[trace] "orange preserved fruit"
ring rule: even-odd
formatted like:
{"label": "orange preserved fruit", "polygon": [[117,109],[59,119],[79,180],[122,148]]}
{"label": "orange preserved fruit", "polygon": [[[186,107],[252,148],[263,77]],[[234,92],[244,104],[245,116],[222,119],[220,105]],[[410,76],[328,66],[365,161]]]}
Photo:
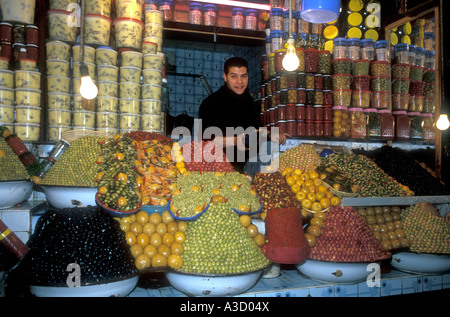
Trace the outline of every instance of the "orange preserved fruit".
{"label": "orange preserved fruit", "polygon": [[319,226],[315,225],[309,225],[307,229],[307,233],[309,233],[314,236],[316,237],[320,236],[321,232],[321,228]]}
{"label": "orange preserved fruit", "polygon": [[150,243],[150,238],[146,233],[142,233],[142,232],[138,234],[136,238],[136,243],[144,247]]}
{"label": "orange preserved fruit", "polygon": [[159,267],[163,267],[167,266],[167,258],[163,255],[159,253],[156,253],[151,259],[151,266],[156,268]]}
{"label": "orange preserved fruit", "polygon": [[335,196],[333,197],[332,197],[330,201],[331,205],[336,206],[338,206],[340,203],[341,202],[339,197]]}
{"label": "orange preserved fruit", "polygon": [[188,223],[185,221],[178,221],[177,223],[178,229],[179,231],[184,232],[187,230]]}
{"label": "orange preserved fruit", "polygon": [[156,226],[152,223],[148,223],[150,222],[146,223],[145,223],[142,228],[142,232],[145,233],[150,236],[156,231]]}
{"label": "orange preserved fruit", "polygon": [[126,241],[129,245],[132,245],[136,243],[136,234],[134,232],[130,231],[129,231],[125,233],[125,237]]}
{"label": "orange preserved fruit", "polygon": [[181,231],[178,231],[174,233],[174,237],[176,242],[182,243],[184,242],[186,237],[185,238],[185,233]]}
{"label": "orange preserved fruit", "polygon": [[144,247],[143,249],[142,245],[136,243],[130,246],[130,250],[133,257],[135,258],[139,255],[143,253],[144,253]]}
{"label": "orange preserved fruit", "polygon": [[143,254],[139,254],[135,260],[135,265],[138,270],[143,270],[151,266],[151,260],[146,254],[142,253]]}
{"label": "orange preserved fruit", "polygon": [[167,262],[168,266],[176,270],[182,267],[183,263],[183,260],[181,256],[177,254],[170,254],[167,260]]}
{"label": "orange preserved fruit", "polygon": [[141,210],[136,213],[136,221],[142,224],[143,224],[147,223],[149,218],[149,214],[146,212]]}
{"label": "orange preserved fruit", "polygon": [[150,258],[152,258],[156,253],[157,255],[157,249],[154,245],[150,244],[144,247],[143,252],[145,254]]}
{"label": "orange preserved fruit", "polygon": [[262,247],[264,246],[265,242],[265,238],[263,234],[259,232],[258,232],[256,236],[254,237],[253,238],[257,246],[261,248]]}
{"label": "orange preserved fruit", "polygon": [[151,214],[150,213],[149,220],[148,220],[151,224],[152,222],[155,226],[162,221],[162,217],[160,213],[155,212]]}
{"label": "orange preserved fruit", "polygon": [[162,236],[167,232],[167,227],[165,223],[161,222],[159,223],[155,226],[155,232]]}
{"label": "orange preserved fruit", "polygon": [[162,239],[162,243],[166,245],[171,246],[172,243],[174,243],[175,239],[173,234],[167,232],[163,234]]}
{"label": "orange preserved fruit", "polygon": [[172,254],[178,254],[180,255],[184,252],[184,248],[182,244],[178,242],[174,242],[170,245],[171,253]]}
{"label": "orange preserved fruit", "polygon": [[160,244],[157,248],[158,253],[163,255],[167,258],[171,253],[171,250],[169,246],[165,244]]}
{"label": "orange preserved fruit", "polygon": [[137,222],[134,222],[130,224],[130,231],[136,234],[137,235],[142,232],[142,227],[141,223]]}
{"label": "orange preserved fruit", "polygon": [[159,234],[155,232],[156,233],[153,233],[150,237],[150,244],[155,245],[153,246],[158,247],[162,242],[162,238]]}

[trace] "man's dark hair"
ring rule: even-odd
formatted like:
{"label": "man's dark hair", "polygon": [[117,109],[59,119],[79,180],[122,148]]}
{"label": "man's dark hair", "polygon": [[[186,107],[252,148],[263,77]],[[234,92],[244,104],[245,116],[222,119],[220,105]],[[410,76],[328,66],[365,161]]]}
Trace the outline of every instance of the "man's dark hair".
{"label": "man's dark hair", "polygon": [[232,57],[227,60],[224,65],[224,73],[227,74],[228,74],[230,68],[233,67],[246,67],[248,71],[248,64],[246,60],[240,57]]}

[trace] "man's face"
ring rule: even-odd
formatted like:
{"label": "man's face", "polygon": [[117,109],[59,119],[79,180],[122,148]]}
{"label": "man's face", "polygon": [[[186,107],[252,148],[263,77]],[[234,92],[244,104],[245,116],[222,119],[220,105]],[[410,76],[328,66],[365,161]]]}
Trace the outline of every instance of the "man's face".
{"label": "man's face", "polygon": [[227,87],[235,93],[239,95],[243,94],[246,89],[248,85],[248,71],[246,67],[238,67],[232,66],[234,67],[230,67],[228,74],[223,74],[224,81],[226,82]]}

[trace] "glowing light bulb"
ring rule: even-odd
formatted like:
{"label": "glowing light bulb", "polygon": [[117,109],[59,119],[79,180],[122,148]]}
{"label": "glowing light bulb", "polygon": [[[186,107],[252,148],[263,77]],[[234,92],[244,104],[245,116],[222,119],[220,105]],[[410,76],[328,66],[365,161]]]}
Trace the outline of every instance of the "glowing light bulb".
{"label": "glowing light bulb", "polygon": [[88,99],[93,99],[97,96],[98,92],[98,88],[97,87],[90,76],[83,76],[82,78],[81,76],[80,94],[83,98]]}
{"label": "glowing light bulb", "polygon": [[287,51],[282,61],[282,65],[285,70],[288,71],[295,71],[299,66],[299,60],[297,55],[296,52],[294,44],[294,40],[293,38],[289,38],[287,42]]}
{"label": "glowing light bulb", "polygon": [[447,115],[445,114],[441,114],[439,118],[436,123],[436,127],[441,131],[446,130],[450,127],[450,123]]}

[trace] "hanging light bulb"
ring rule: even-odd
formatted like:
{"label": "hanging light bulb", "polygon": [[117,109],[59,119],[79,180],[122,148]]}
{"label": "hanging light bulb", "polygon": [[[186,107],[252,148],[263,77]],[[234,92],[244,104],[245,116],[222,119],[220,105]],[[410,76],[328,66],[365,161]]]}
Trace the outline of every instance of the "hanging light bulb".
{"label": "hanging light bulb", "polygon": [[299,61],[298,57],[296,53],[295,45],[295,41],[292,37],[287,40],[287,51],[282,61],[282,65],[285,70],[288,71],[295,71],[299,66]]}
{"label": "hanging light bulb", "polygon": [[436,123],[436,127],[440,130],[442,131],[446,130],[450,127],[450,123],[447,115],[445,114],[441,114],[439,118]]}
{"label": "hanging light bulb", "polygon": [[85,63],[81,63],[80,66],[81,81],[80,90],[80,94],[83,98],[88,99],[93,99],[97,96],[98,92],[98,88],[97,87],[90,76],[89,73],[87,65]]}

